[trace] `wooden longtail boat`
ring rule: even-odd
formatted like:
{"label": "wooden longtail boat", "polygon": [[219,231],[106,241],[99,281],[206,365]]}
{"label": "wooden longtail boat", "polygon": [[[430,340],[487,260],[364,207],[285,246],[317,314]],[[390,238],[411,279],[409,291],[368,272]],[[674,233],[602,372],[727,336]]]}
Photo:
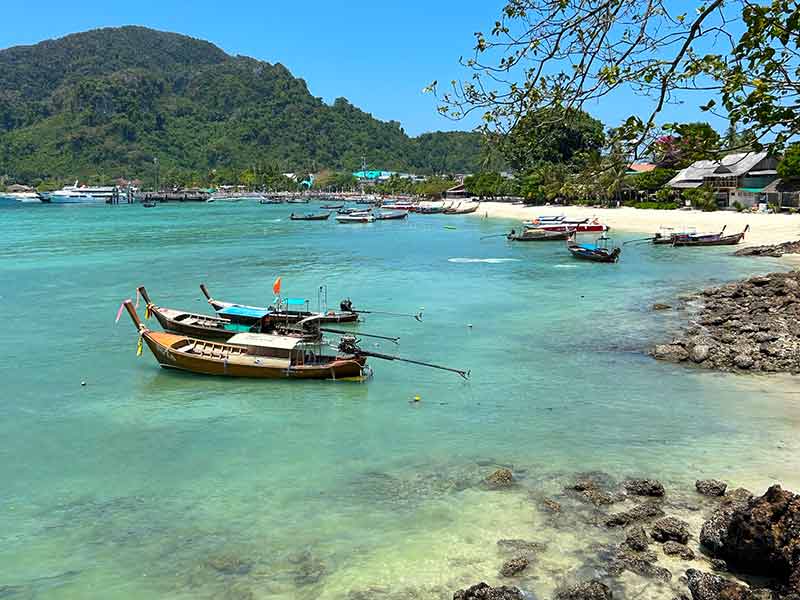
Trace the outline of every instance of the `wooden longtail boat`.
{"label": "wooden longtail boat", "polygon": [[274,307],[263,308],[216,300],[210,294],[205,284],[201,284],[200,288],[212,308],[224,317],[241,324],[255,324],[266,316],[276,321],[287,323],[295,323],[313,316],[318,316],[321,323],[343,323],[356,322],[359,318],[357,312],[350,310],[342,310],[341,312],[331,311],[324,313],[316,313],[311,311],[278,309]]}
{"label": "wooden longtail boat", "polygon": [[574,258],[588,261],[604,263],[614,263],[618,262],[621,252],[621,248],[617,247],[611,249],[607,247],[599,245],[579,244],[573,240],[568,240],[567,245],[569,251]]}
{"label": "wooden longtail boat", "polygon": [[242,324],[227,318],[205,315],[161,307],[152,302],[145,287],[140,285],[136,290],[146,303],[146,310],[145,315],[153,315],[165,331],[183,334],[195,338],[218,341],[225,341],[240,333],[265,333],[299,338],[309,342],[318,341],[322,338],[318,322],[307,324],[300,322],[301,327],[287,327],[284,322],[265,315],[262,319],[251,324]]}
{"label": "wooden longtail boat", "polygon": [[595,232],[604,232],[610,230],[609,226],[602,223],[596,218],[591,219],[573,220],[569,220],[562,216],[555,217],[538,217],[530,221],[522,222],[528,228],[542,229],[552,231],[560,231],[575,230],[580,233]]}
{"label": "wooden longtail boat", "polygon": [[480,201],[462,209],[461,204],[460,204],[455,207],[450,207],[444,210],[444,214],[451,215],[460,215],[471,214],[477,211],[480,205]]}
{"label": "wooden longtail boat", "polygon": [[704,235],[697,235],[691,234],[687,236],[680,236],[673,239],[673,246],[678,247],[697,247],[720,246],[736,245],[740,243],[749,229],[749,225],[747,225],[744,230],[736,234],[723,235],[723,231],[718,234]]}
{"label": "wooden longtail boat", "polygon": [[308,344],[297,338],[245,333],[238,334],[225,343],[201,340],[171,333],[151,331],[141,322],[131,301],[127,300],[123,303],[142,339],[162,367],[202,374],[235,377],[260,378],[319,379],[338,379],[359,378],[363,376],[366,363],[366,356],[340,353],[334,355],[323,353],[324,346],[317,344]]}
{"label": "wooden longtail boat", "polygon": [[339,210],[343,208],[345,204],[323,204],[320,208],[327,210]]}
{"label": "wooden longtail boat", "polygon": [[574,234],[574,230],[568,231],[552,231],[541,229],[525,229],[522,233],[518,233],[513,229],[507,236],[507,240],[514,241],[532,242],[539,241],[562,241],[566,240]]}
{"label": "wooden longtail boat", "polygon": [[329,219],[331,213],[320,213],[314,214],[314,213],[302,215],[295,215],[293,212],[290,216],[290,220],[297,221],[324,221]]}

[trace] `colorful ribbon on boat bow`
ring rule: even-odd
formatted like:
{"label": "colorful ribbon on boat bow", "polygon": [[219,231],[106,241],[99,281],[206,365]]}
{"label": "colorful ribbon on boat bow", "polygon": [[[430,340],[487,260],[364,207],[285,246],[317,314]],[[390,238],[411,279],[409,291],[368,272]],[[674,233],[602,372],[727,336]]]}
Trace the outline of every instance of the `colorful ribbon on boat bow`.
{"label": "colorful ribbon on boat bow", "polygon": [[139,306],[140,298],[140,292],[138,288],[137,289],[136,291],[135,304],[134,308],[138,310]]}
{"label": "colorful ribbon on boat bow", "polygon": [[141,356],[143,351],[143,339],[141,335],[138,337],[137,348],[137,354],[136,352],[137,357]]}
{"label": "colorful ribbon on boat bow", "polygon": [[150,304],[147,304],[145,310],[145,319],[148,320],[150,319],[151,315]]}
{"label": "colorful ribbon on boat bow", "polygon": [[124,302],[120,304],[118,311],[116,315],[115,322],[116,324],[120,320],[124,307]]}

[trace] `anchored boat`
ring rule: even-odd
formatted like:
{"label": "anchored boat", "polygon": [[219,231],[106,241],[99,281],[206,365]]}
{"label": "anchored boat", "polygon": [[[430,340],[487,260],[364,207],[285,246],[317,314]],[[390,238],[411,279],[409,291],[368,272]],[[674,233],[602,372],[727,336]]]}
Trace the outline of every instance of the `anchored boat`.
{"label": "anchored boat", "polygon": [[608,238],[601,237],[595,244],[580,244],[575,241],[573,237],[567,241],[567,248],[574,258],[588,261],[604,263],[617,263],[622,249],[618,247],[609,248],[608,242]]}
{"label": "anchored boat", "polygon": [[[322,313],[315,313],[307,309],[308,302],[304,300],[285,299],[280,306],[264,308],[227,302],[214,299],[210,294],[205,284],[201,284],[200,289],[207,299],[210,306],[222,317],[241,324],[252,325],[267,316],[276,321],[282,321],[286,323],[295,323],[312,316],[318,316],[321,323],[345,323],[358,321],[358,314],[352,310],[352,304],[341,303],[350,308],[343,308],[341,312],[329,311]],[[297,310],[288,308],[292,306],[302,306],[306,305],[306,310]]]}
{"label": "anchored boat", "polygon": [[338,379],[359,378],[365,375],[366,357],[342,352],[330,353],[329,348],[320,343],[308,343],[297,337],[277,336],[262,334],[240,333],[230,338],[227,343],[214,342],[171,333],[150,331],[141,321],[131,301],[127,300],[123,303],[142,339],[162,367],[202,374],[234,377],[308,379]]}
{"label": "anchored boat", "polygon": [[290,216],[290,220],[297,221],[325,221],[329,219],[331,213],[311,213],[303,215],[295,215],[293,212]]}
{"label": "anchored boat", "polygon": [[509,241],[522,241],[526,242],[533,241],[564,241],[571,237],[575,232],[574,230],[556,231],[551,231],[543,229],[527,228],[519,233],[512,229],[510,233],[506,236]]}
{"label": "anchored boat", "polygon": [[672,241],[672,245],[678,247],[720,246],[735,245],[739,244],[749,229],[749,223],[743,231],[736,234],[724,235],[724,229],[716,234],[692,234],[676,236]]}

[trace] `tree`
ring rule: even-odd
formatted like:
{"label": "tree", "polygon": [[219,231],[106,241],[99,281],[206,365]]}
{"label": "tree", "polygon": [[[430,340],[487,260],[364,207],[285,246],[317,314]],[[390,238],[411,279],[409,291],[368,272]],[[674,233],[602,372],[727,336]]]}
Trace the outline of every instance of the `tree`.
{"label": "tree", "polygon": [[[658,121],[666,104],[694,97],[703,110],[722,113],[750,131],[755,137],[755,150],[766,144],[777,150],[800,133],[800,51],[795,44],[800,18],[800,5],[794,0],[776,0],[760,5],[747,0],[688,0],[680,3],[667,0],[509,0],[489,33],[477,32],[474,56],[462,62],[475,73],[465,82],[456,82],[441,95],[440,113],[459,119],[475,111],[483,112],[483,130],[509,132],[528,114],[559,107],[564,123],[584,108],[600,101],[622,101],[631,92],[651,99],[646,115],[630,115],[614,131],[615,140],[623,144],[633,158],[649,155],[658,130]],[[769,134],[775,135],[769,142],[759,141]],[[428,89],[439,92],[435,81]]]}
{"label": "tree", "polygon": [[654,192],[661,188],[676,175],[676,170],[659,167],[648,172],[645,172],[634,175],[627,176],[625,180],[626,184],[631,188],[639,191]]}
{"label": "tree", "polygon": [[717,158],[721,151],[721,139],[719,135],[708,123],[702,122],[675,124],[664,128],[671,134],[658,137],[654,143],[654,157],[659,166],[677,168],[684,168],[699,160],[709,160]]}
{"label": "tree", "polygon": [[604,128],[601,122],[582,111],[573,111],[568,115],[564,115],[564,111],[558,108],[535,111],[522,117],[503,140],[501,146],[504,155],[512,167],[524,173],[540,163],[571,163],[578,153],[598,150],[604,145]]}
{"label": "tree", "polygon": [[789,146],[777,167],[777,174],[783,179],[787,179],[800,178],[800,143],[796,143]]}

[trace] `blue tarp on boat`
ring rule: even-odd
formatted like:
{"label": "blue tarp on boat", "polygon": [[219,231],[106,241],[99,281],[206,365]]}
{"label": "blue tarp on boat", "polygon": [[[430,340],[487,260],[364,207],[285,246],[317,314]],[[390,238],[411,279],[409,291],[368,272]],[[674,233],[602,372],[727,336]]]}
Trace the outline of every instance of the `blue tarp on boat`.
{"label": "blue tarp on boat", "polygon": [[283,302],[288,305],[305,305],[307,301],[305,299],[291,298],[287,298],[283,300]]}
{"label": "blue tarp on boat", "polygon": [[239,317],[247,317],[259,319],[269,314],[269,311],[252,307],[238,306],[231,306],[219,311],[217,313],[224,316]]}

